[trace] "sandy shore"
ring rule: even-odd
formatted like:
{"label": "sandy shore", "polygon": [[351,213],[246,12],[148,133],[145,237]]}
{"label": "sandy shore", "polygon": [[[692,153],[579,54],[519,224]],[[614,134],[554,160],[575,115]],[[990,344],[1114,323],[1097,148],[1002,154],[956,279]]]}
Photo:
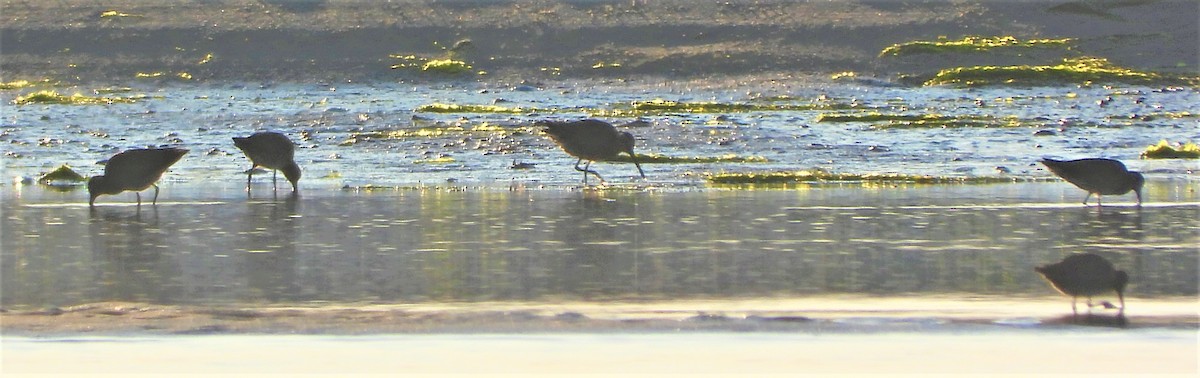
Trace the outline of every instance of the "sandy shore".
{"label": "sandy shore", "polygon": [[1094,376],[1169,374],[1192,377],[1198,371],[1194,332],[1158,330],[1140,334],[1122,332],[1090,334],[1069,332],[1000,334],[987,333],[914,336],[910,334],[850,335],[709,333],[703,334],[597,334],[397,335],[340,337],[300,336],[250,336],[111,338],[77,338],[61,340],[9,339],[2,341],[5,377],[26,374],[85,374],[92,376],[126,376],[130,373],[152,373],[157,375],[284,374],[289,376],[344,375],[484,374],[488,375],[567,374],[587,373],[591,376],[640,376],[687,375],[724,376],[879,374],[918,376],[922,374],[1054,376],[1085,373]]}
{"label": "sandy shore", "polygon": [[924,332],[982,326],[989,329],[1057,327],[1071,323],[1104,327],[1195,329],[1200,325],[1194,302],[1184,299],[1131,299],[1137,306],[1122,325],[1112,311],[1096,310],[1091,317],[1072,318],[1064,298],[1053,297],[1016,299],[999,297],[972,298],[936,297],[889,298],[860,296],[821,296],[808,298],[734,299],[631,302],[597,302],[533,303],[511,302],[403,304],[373,304],[369,303],[247,306],[219,305],[197,306],[118,302],[95,303],[59,308],[5,312],[1,315],[3,334],[36,336],[79,335],[195,335],[239,334],[327,334],[331,335],[413,333],[602,332],[773,332],[870,333],[899,331]]}
{"label": "sandy shore", "polygon": [[[866,1],[803,2],[579,1],[320,1],[185,1],[165,6],[156,1],[132,0],[117,2],[4,0],[0,39],[3,80],[47,78],[54,81],[129,81],[139,73],[163,75],[145,80],[268,82],[280,80],[368,81],[480,79],[518,82],[586,78],[620,81],[647,77],[662,79],[781,80],[846,71],[889,78],[901,74],[926,74],[951,66],[985,64],[1047,64],[1069,56],[1100,56],[1124,66],[1147,70],[1196,72],[1200,31],[1194,26],[1200,3],[1185,0],[1107,1],[936,1],[914,2]],[[968,35],[1012,35],[1022,38],[1078,38],[1072,49],[882,58],[877,54],[890,44]],[[461,41],[472,42],[452,55],[473,65],[471,73],[450,77],[409,69],[391,69],[395,55],[432,59],[450,56],[449,48]]]}

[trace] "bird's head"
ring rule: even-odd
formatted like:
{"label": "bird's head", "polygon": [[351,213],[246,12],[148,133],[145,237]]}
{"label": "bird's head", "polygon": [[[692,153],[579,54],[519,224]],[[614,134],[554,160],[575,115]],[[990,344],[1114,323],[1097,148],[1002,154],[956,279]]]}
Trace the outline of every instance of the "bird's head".
{"label": "bird's head", "polygon": [[1142,190],[1145,181],[1144,177],[1141,173],[1137,172],[1129,172],[1129,176],[1132,181],[1132,187],[1137,199],[1139,206],[1142,201]]}
{"label": "bird's head", "polygon": [[106,194],[114,194],[116,193],[111,193],[106,189],[107,184],[104,176],[94,176],[89,179],[87,184],[89,193],[89,206],[94,206],[95,199],[101,195]]}
{"label": "bird's head", "polygon": [[281,169],[285,177],[292,185],[294,192],[298,190],[298,182],[301,177],[301,171],[299,166],[294,161],[289,164],[285,166]]}
{"label": "bird's head", "polygon": [[1123,294],[1128,283],[1129,279],[1128,274],[1124,271],[1117,270],[1119,271],[1115,271],[1115,276],[1113,284],[1114,285],[1113,289],[1117,291],[1118,294]]}

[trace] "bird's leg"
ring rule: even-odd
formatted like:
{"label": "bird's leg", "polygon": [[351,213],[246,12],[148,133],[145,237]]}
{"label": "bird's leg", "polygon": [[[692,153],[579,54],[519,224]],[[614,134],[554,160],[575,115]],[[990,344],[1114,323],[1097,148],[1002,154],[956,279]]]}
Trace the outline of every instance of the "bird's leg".
{"label": "bird's leg", "polygon": [[273,179],[272,177],[273,183],[273,190],[277,190],[277,176],[278,170],[272,170],[273,174]]}
{"label": "bird's leg", "polygon": [[156,205],[156,201],[159,193],[159,188],[156,184],[152,184],[155,190],[155,194],[152,201],[152,204]]}
{"label": "bird's leg", "polygon": [[1072,302],[1073,320],[1077,320],[1078,315],[1076,305],[1077,301],[1077,297],[1073,296],[1072,297]]}
{"label": "bird's leg", "polygon": [[140,192],[135,192],[135,195],[137,199],[137,207],[140,208],[141,201],[140,198]]}
{"label": "bird's leg", "polygon": [[584,180],[584,184],[587,185],[587,174],[590,173],[596,176],[603,184],[604,180],[596,171],[590,169],[590,165],[593,161],[588,161],[583,168],[580,168],[579,165],[584,159],[580,158],[577,162],[574,168],[578,171],[583,172]]}
{"label": "bird's leg", "polygon": [[1090,196],[1093,194],[1090,192],[1088,192],[1084,199],[1082,203],[1086,206],[1087,204],[1088,199],[1090,199]]}
{"label": "bird's leg", "polygon": [[251,187],[251,182],[254,166],[252,166],[247,172],[248,175],[247,180],[246,188],[247,192],[249,192]]}

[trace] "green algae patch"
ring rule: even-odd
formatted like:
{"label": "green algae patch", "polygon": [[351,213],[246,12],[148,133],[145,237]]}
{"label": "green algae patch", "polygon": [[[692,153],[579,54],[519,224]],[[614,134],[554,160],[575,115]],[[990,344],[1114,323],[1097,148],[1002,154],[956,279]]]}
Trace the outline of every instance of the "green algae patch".
{"label": "green algae patch", "polygon": [[931,79],[925,82],[924,86],[947,85],[976,86],[1005,85],[1030,86],[1061,84],[1120,83],[1140,85],[1200,85],[1200,77],[1169,76],[1151,72],[1142,72],[1111,64],[1107,59],[1090,57],[1082,58],[1067,58],[1057,65],[1034,66],[1029,65],[1007,66],[989,66],[959,67],[941,70]]}
{"label": "green algae patch", "polygon": [[418,106],[416,112],[439,113],[498,113],[517,114],[540,111],[536,109],[530,109],[518,107],[506,107],[494,105],[464,105],[454,104],[435,103]]}
{"label": "green algae patch", "polygon": [[461,74],[470,72],[474,67],[464,61],[450,58],[440,59],[434,59],[419,57],[412,55],[399,55],[393,54],[388,57],[399,60],[399,62],[391,65],[390,69],[417,69],[423,72],[453,75]]}
{"label": "green algae patch", "polygon": [[0,90],[16,90],[28,88],[37,85],[48,84],[50,83],[49,79],[44,79],[39,81],[17,80],[6,82],[0,82]]}
{"label": "green algae patch", "polygon": [[630,106],[633,111],[652,113],[674,112],[683,113],[719,113],[742,112],[775,111],[794,111],[850,109],[853,105],[835,102],[823,102],[808,104],[753,103],[690,102],[675,101],[659,99],[644,101],[633,101]]}
{"label": "green algae patch", "polygon": [[101,104],[134,103],[147,97],[144,96],[114,97],[90,96],[86,96],[78,93],[71,95],[64,95],[52,90],[44,90],[30,93],[26,95],[15,98],[12,103],[17,105],[40,104],[67,104],[72,105],[77,104],[84,105]]}
{"label": "green algae patch", "polygon": [[388,140],[418,138],[436,138],[450,136],[480,135],[485,136],[504,136],[523,133],[533,133],[535,129],[528,127],[507,127],[502,125],[486,122],[470,126],[456,125],[442,125],[382,131],[359,132],[351,134],[347,140],[338,143],[339,146],[351,146],[360,143],[381,140]]}
{"label": "green algae patch", "polygon": [[816,119],[817,123],[849,122],[872,123],[871,127],[879,129],[888,128],[942,128],[965,127],[1014,127],[1023,125],[1016,117],[998,117],[979,115],[969,115],[951,116],[935,114],[891,114],[872,112],[873,113],[841,114],[832,113],[819,115]]}
{"label": "green algae patch", "polygon": [[183,80],[190,80],[194,77],[190,73],[183,71],[172,74],[169,74],[165,72],[157,71],[159,72],[139,72],[135,73],[134,77],[138,79],[150,79],[163,78],[174,77]]}
{"label": "green algae patch", "polygon": [[975,177],[960,177],[894,174],[857,174],[837,173],[820,170],[802,170],[804,171],[717,173],[706,175],[706,179],[709,183],[717,185],[778,185],[801,184],[836,183],[860,183],[866,185],[908,184],[977,184],[1008,183],[1021,181],[1017,178],[1011,177],[979,176]]}
{"label": "green algae patch", "polygon": [[978,36],[966,36],[959,40],[952,40],[941,38],[935,41],[917,41],[895,44],[883,49],[879,55],[880,57],[891,56],[895,57],[922,54],[937,54],[988,51],[994,49],[1037,48],[1068,48],[1076,40],[1072,38],[1052,39],[1031,39],[1023,41],[1013,36],[994,36],[990,37]]}
{"label": "green algae patch", "polygon": [[[700,157],[701,156],[693,157],[669,156],[660,154],[637,154],[637,162],[641,164],[675,164],[698,163],[766,163],[770,161],[767,158],[759,156],[740,156],[733,154],[728,154],[720,156]],[[618,162],[634,162],[629,156],[622,154],[610,159],[607,161]]]}
{"label": "green algae patch", "polygon": [[65,164],[63,164],[54,170],[45,174],[38,178],[37,182],[43,185],[54,186],[77,185],[87,181],[87,178],[74,171],[72,168]]}
{"label": "green algae patch", "polygon": [[1147,159],[1200,159],[1200,146],[1192,142],[1180,144],[1172,144],[1165,140],[1161,140],[1158,144],[1149,146],[1141,153],[1141,157]]}
{"label": "green algae patch", "polygon": [[425,62],[422,66],[421,70],[427,72],[432,72],[446,74],[457,74],[469,72],[472,70],[472,66],[460,60],[444,59],[436,59]]}
{"label": "green algae patch", "polygon": [[444,157],[440,157],[414,160],[413,164],[449,164],[457,161],[452,157],[446,156]]}
{"label": "green algae patch", "polygon": [[140,18],[144,17],[143,15],[131,14],[122,12],[115,10],[107,10],[99,13],[99,18],[104,19],[134,18]]}

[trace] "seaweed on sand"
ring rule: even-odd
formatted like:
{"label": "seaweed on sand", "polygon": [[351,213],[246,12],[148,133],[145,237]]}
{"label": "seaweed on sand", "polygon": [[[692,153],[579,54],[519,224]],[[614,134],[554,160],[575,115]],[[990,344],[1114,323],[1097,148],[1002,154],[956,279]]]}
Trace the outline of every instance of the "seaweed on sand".
{"label": "seaweed on sand", "polygon": [[1076,83],[1083,84],[1098,82],[1111,82],[1141,85],[1193,85],[1200,84],[1200,77],[1174,77],[1151,72],[1142,72],[1112,64],[1107,59],[1091,57],[1067,58],[1057,65],[1034,66],[1028,65],[1006,66],[982,66],[949,68],[941,70],[931,79],[925,82],[924,86],[945,85],[979,86],[996,85],[1022,85],[1029,86]]}
{"label": "seaweed on sand", "polygon": [[879,56],[901,56],[921,54],[968,52],[984,51],[1002,48],[1034,48],[1065,47],[1070,45],[1075,39],[1071,38],[1053,39],[1031,39],[1022,41],[1012,36],[995,36],[991,37],[975,36],[967,36],[960,40],[950,40],[942,38],[936,41],[917,41],[894,44],[882,50]]}
{"label": "seaweed on sand", "polygon": [[536,109],[529,109],[517,107],[506,107],[494,105],[467,105],[436,103],[418,106],[415,110],[418,112],[437,113],[522,113],[541,111]]}
{"label": "seaweed on sand", "polygon": [[40,104],[104,104],[127,103],[134,103],[147,97],[143,95],[124,97],[114,97],[86,96],[78,93],[71,95],[64,95],[52,90],[43,90],[19,96],[12,101],[14,105]]}
{"label": "seaweed on sand", "polygon": [[1021,124],[1016,118],[1012,117],[999,118],[985,115],[965,115],[951,116],[935,114],[888,114],[874,112],[870,113],[850,114],[821,114],[816,118],[816,122],[855,122],[872,123],[871,127],[876,129],[893,128],[939,128],[962,127],[1013,127]]}
{"label": "seaweed on sand", "polygon": [[77,185],[87,180],[88,179],[76,172],[65,163],[54,170],[45,174],[38,178],[37,183],[44,185],[54,186],[73,185]]}
{"label": "seaweed on sand", "polygon": [[990,176],[960,177],[895,174],[886,174],[872,173],[862,174],[829,172],[824,170],[817,169],[797,171],[718,173],[708,174],[706,178],[710,183],[720,185],[780,185],[804,183],[851,183],[874,184],[972,184],[1005,183],[1013,182],[1019,179],[1011,177],[994,177]]}
{"label": "seaweed on sand", "polygon": [[[670,156],[659,154],[637,154],[637,162],[644,164],[651,164],[660,163],[664,164],[709,163],[765,163],[770,161],[767,158],[759,156],[739,156],[734,154],[730,154],[719,156],[696,156],[692,157],[678,156]],[[632,162],[632,159],[626,155],[619,155],[608,160],[615,162]]]}
{"label": "seaweed on sand", "polygon": [[1161,140],[1158,144],[1149,146],[1141,153],[1141,157],[1147,159],[1200,159],[1200,146],[1192,142],[1173,145],[1165,140]]}

